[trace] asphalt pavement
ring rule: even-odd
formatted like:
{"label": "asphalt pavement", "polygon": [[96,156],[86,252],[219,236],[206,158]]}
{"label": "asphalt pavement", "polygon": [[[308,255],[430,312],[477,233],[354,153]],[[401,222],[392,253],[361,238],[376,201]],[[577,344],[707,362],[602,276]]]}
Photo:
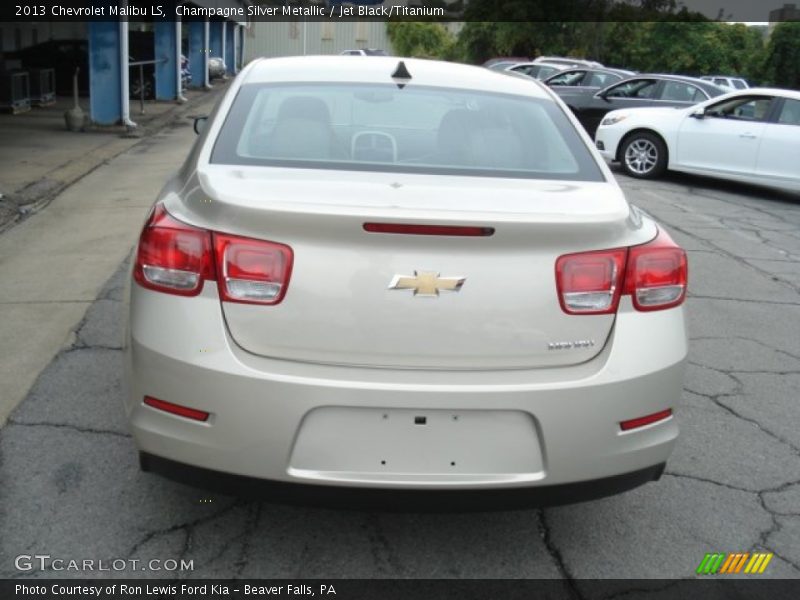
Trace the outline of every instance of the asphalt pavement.
{"label": "asphalt pavement", "polygon": [[[164,573],[134,569],[88,574],[103,577],[260,577],[543,578],[569,578],[576,597],[595,597],[595,588],[583,578],[638,579],[691,578],[706,552],[771,552],[775,555],[762,577],[800,578],[800,197],[688,176],[672,176],[660,182],[641,182],[618,175],[631,201],[657,217],[690,253],[690,360],[682,402],[677,414],[682,434],[662,480],[612,498],[561,507],[504,512],[433,514],[351,511],[294,507],[213,495],[139,471],[136,454],[123,418],[121,376],[121,311],[126,265],[121,263],[89,308],[70,341],[44,370],[0,433],[0,577],[84,577],[86,572],[18,571],[13,560],[20,554],[43,553],[67,559],[181,559],[193,561],[193,570]],[[144,155],[151,164],[172,160],[177,146],[189,143],[190,135],[181,129],[152,140]],[[109,182],[101,176],[113,163],[73,186],[77,193],[96,194]],[[143,206],[150,200],[139,196],[120,170],[114,176],[125,200]],[[635,584],[616,582],[620,594]],[[127,252],[131,240],[127,237],[118,244]]]}

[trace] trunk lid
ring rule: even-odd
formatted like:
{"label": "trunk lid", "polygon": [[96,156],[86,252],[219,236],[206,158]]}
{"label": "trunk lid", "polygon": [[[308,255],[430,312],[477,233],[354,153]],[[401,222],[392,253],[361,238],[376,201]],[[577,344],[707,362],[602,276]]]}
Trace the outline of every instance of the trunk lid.
{"label": "trunk lid", "polygon": [[[602,349],[613,326],[615,315],[566,315],[558,302],[554,266],[558,255],[644,243],[655,235],[654,225],[634,218],[618,187],[612,183],[540,181],[474,177],[452,177],[360,172],[357,179],[345,172],[208,165],[196,176],[183,200],[167,198],[167,208],[177,217],[209,229],[288,244],[294,251],[294,265],[286,296],[279,305],[267,306],[222,302],[222,309],[231,336],[242,349],[257,355],[309,362],[393,368],[459,369],[529,368],[572,365],[591,359]],[[363,226],[368,222],[492,227],[495,234],[485,237],[425,236],[366,232]],[[432,298],[408,289],[389,289],[399,276],[422,288],[438,275],[442,289],[453,278],[464,278],[459,291],[442,291]],[[551,349],[551,344],[585,341],[584,347]]]}

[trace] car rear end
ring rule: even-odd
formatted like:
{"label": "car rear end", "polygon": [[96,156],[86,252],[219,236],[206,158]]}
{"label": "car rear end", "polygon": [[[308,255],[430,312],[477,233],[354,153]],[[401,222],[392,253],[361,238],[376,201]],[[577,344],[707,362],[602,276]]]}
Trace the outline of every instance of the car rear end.
{"label": "car rear end", "polygon": [[313,68],[300,59],[258,62],[235,81],[178,176],[167,185],[143,228],[133,269],[126,350],[129,393],[126,408],[145,468],[243,481],[298,491],[313,502],[333,490],[353,501],[375,491],[402,498],[489,496],[499,505],[498,493],[528,504],[573,501],[620,491],[658,477],[678,434],[672,411],[680,395],[687,346],[682,304],[686,285],[686,255],[647,217],[630,208],[606,168],[590,150],[572,118],[546,90],[483,70],[455,66],[445,86],[438,63],[405,61],[408,78],[397,80],[397,59],[378,58],[350,68],[335,58]]}

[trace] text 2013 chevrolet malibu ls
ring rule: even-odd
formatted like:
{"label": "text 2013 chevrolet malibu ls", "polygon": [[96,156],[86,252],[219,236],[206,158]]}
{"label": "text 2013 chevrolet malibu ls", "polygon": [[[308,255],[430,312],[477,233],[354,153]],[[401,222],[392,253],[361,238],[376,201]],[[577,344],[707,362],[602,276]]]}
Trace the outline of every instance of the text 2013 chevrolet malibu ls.
{"label": "text 2013 chevrolet malibu ls", "polygon": [[569,502],[616,493],[658,478],[679,434],[672,410],[680,397],[687,347],[683,305],[687,280],[686,255],[652,219],[631,207],[579,124],[555,95],[537,83],[471,66],[387,57],[301,57],[254,61],[239,74],[211,116],[182,168],[166,185],[144,224],[133,264],[126,343],[127,412],[143,468],[240,492],[263,487],[272,498],[354,503],[366,498],[408,503],[441,500],[451,507],[529,505]]}

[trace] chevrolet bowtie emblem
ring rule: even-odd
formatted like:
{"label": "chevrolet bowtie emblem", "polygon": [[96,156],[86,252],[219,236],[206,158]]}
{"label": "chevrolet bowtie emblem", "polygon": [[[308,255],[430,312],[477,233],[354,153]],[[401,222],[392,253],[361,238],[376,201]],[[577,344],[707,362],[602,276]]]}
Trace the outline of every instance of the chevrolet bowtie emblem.
{"label": "chevrolet bowtie emblem", "polygon": [[388,289],[413,290],[413,296],[437,297],[440,291],[447,291],[456,292],[460,290],[465,281],[465,277],[439,277],[439,273],[422,271],[415,271],[413,276],[395,275],[390,284]]}

